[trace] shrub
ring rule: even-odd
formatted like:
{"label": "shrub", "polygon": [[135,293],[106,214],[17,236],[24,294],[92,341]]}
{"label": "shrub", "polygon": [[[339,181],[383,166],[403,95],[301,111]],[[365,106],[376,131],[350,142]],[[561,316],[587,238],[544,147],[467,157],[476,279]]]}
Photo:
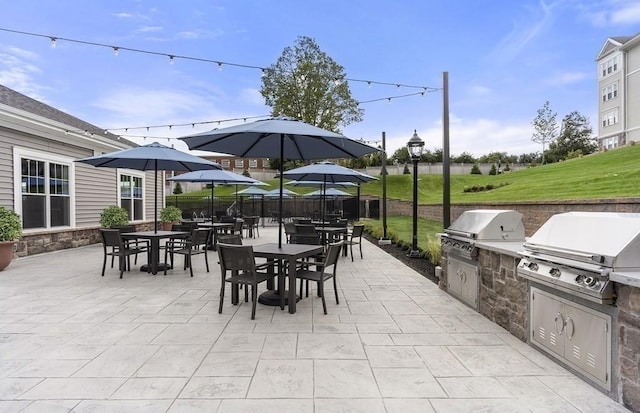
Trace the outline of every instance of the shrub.
{"label": "shrub", "polygon": [[439,238],[435,237],[428,237],[427,240],[426,253],[426,257],[432,264],[437,265],[439,264],[441,256],[441,243]]}
{"label": "shrub", "polygon": [[106,208],[101,212],[100,217],[100,225],[105,228],[111,228],[116,226],[120,226],[128,224],[129,220],[128,214],[127,210],[118,206],[114,205]]}
{"label": "shrub", "polygon": [[411,173],[407,164],[404,165],[403,174],[407,175],[405,174],[411,174]]}
{"label": "shrub", "polygon": [[245,169],[242,174],[242,175],[247,177],[251,177],[250,173],[249,172],[247,169]]}
{"label": "shrub", "polygon": [[16,240],[22,236],[22,224],[20,216],[14,211],[0,205],[0,242],[12,241]]}
{"label": "shrub", "polygon": [[491,167],[491,168],[488,174],[491,175],[497,175],[497,169],[494,163]]}
{"label": "shrub", "polygon": [[472,168],[470,174],[474,174],[481,175],[482,173],[477,163],[472,166]]}
{"label": "shrub", "polygon": [[167,206],[161,210],[160,215],[160,220],[163,222],[180,222],[182,218],[182,211],[178,208],[174,206]]}
{"label": "shrub", "polygon": [[173,194],[178,195],[178,194],[182,194],[183,192],[180,182],[177,182],[174,188],[173,193]]}
{"label": "shrub", "polygon": [[507,163],[504,168],[504,172],[509,172],[511,170],[509,164]]}

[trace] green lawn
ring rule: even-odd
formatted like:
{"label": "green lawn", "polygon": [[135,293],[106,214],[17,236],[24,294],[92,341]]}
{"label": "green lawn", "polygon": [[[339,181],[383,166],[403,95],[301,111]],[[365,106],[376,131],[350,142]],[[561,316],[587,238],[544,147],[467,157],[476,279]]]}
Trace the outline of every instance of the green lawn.
{"label": "green lawn", "polygon": [[[640,195],[640,145],[634,145],[559,163],[545,165],[495,176],[485,175],[451,175],[451,203],[481,202],[559,200],[636,197]],[[418,188],[419,203],[423,204],[442,203],[442,175],[419,175]],[[389,175],[387,179],[387,193],[389,198],[410,200],[412,196],[412,175]],[[381,196],[382,191],[381,180],[362,185],[361,194]],[[464,187],[485,186],[489,184],[496,186],[494,190],[472,193],[464,193]]]}

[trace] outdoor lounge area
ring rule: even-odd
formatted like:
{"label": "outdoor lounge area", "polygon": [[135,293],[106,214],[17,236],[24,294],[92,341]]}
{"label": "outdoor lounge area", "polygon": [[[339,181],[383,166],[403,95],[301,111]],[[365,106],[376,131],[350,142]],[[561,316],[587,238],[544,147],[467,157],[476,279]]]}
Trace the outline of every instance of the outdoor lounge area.
{"label": "outdoor lounge area", "polygon": [[[182,265],[182,257],[176,256],[176,269],[154,275],[139,270],[140,262],[120,280],[118,264],[101,275],[103,252],[101,244],[18,258],[0,276],[0,412],[266,412],[330,413],[335,412],[389,413],[470,412],[624,412],[628,411],[525,343],[444,292],[438,286],[363,239],[364,259],[339,256],[336,275],[340,305],[336,305],[332,287],[327,284],[326,316],[313,282],[309,296],[299,300],[295,314],[276,306],[257,305],[255,320],[251,320],[251,302],[231,303],[231,294],[226,294],[223,310],[219,315],[220,268],[216,251],[209,251],[210,272],[206,272],[204,260],[193,260],[194,277]],[[244,237],[243,244],[278,242],[277,226],[262,227],[258,238]]]}

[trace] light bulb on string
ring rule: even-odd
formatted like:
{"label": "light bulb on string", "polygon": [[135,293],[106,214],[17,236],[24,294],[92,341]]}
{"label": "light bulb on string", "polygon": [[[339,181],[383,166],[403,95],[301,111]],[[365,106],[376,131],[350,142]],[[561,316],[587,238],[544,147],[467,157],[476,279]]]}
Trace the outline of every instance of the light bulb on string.
{"label": "light bulb on string", "polygon": [[115,54],[113,55],[117,57],[119,54],[119,48],[117,47],[113,47],[113,53]]}
{"label": "light bulb on string", "polygon": [[173,64],[174,62],[174,57],[173,55],[169,55],[169,60],[170,64]]}
{"label": "light bulb on string", "polygon": [[56,47],[56,43],[57,39],[56,37],[50,37],[51,47],[54,48]]}
{"label": "light bulb on string", "polygon": [[223,66],[222,62],[217,62],[218,67],[219,71],[222,71],[223,67]]}
{"label": "light bulb on string", "polygon": [[372,82],[370,81],[369,81],[367,83],[368,85],[369,90],[372,86]]}

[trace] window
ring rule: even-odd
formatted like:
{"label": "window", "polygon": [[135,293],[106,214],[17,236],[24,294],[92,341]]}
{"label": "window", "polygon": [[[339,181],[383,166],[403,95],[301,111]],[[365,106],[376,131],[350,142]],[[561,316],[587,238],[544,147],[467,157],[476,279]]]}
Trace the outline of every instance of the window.
{"label": "window", "polygon": [[618,137],[616,136],[614,137],[606,138],[602,140],[602,147],[605,149],[612,149],[618,147]]}
{"label": "window", "polygon": [[220,162],[222,167],[225,168],[229,168],[230,166],[230,161],[227,159],[225,159]]}
{"label": "window", "polygon": [[257,159],[250,159],[249,162],[249,167],[252,168],[256,168],[258,167],[258,163]]}
{"label": "window", "polygon": [[235,168],[244,168],[244,163],[243,159],[236,159],[235,162]]}
{"label": "window", "polygon": [[618,56],[613,56],[600,64],[601,77],[605,77],[617,71],[618,69]]}
{"label": "window", "polygon": [[143,179],[144,175],[131,173],[121,173],[119,176],[119,192],[120,206],[128,211],[129,220],[133,221],[144,220],[143,186]]}
{"label": "window", "polygon": [[74,202],[72,191],[73,161],[67,158],[61,157],[20,148],[14,148],[14,161],[15,193],[20,195],[15,197],[15,210],[21,215],[24,230],[42,229],[71,226],[75,218],[72,206]]}
{"label": "window", "polygon": [[607,86],[602,89],[602,98],[603,102],[605,102],[614,98],[618,96],[618,82],[616,82],[612,84]]}
{"label": "window", "polygon": [[613,125],[618,123],[618,108],[614,108],[614,109],[607,111],[602,114],[602,126],[605,127]]}

